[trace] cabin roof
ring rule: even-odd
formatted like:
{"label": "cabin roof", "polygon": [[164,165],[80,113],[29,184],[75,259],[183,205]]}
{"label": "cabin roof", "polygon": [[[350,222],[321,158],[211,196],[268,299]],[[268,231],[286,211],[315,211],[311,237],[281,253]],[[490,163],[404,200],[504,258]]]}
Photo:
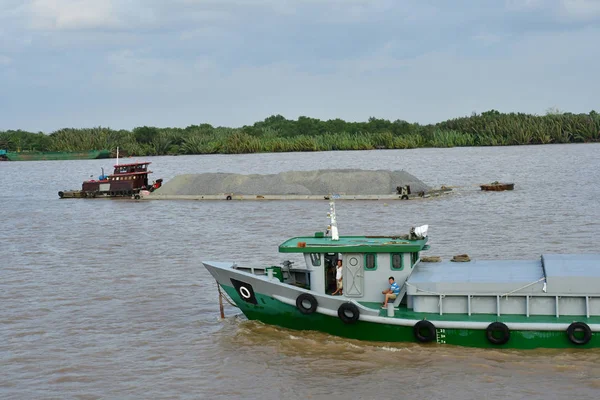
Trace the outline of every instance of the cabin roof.
{"label": "cabin roof", "polygon": [[317,234],[312,237],[294,237],[282,243],[279,247],[279,252],[284,253],[319,253],[323,252],[327,253],[331,252],[352,253],[389,253],[416,252],[424,249],[428,238],[418,240],[406,240],[396,236],[340,236],[339,240],[334,241],[329,237],[322,237]]}
{"label": "cabin roof", "polygon": [[151,162],[133,162],[135,163],[121,164],[115,164],[114,167],[126,167],[130,166],[145,165],[151,164]]}
{"label": "cabin roof", "polygon": [[120,177],[125,176],[142,175],[146,175],[152,173],[152,171],[148,170],[146,171],[127,172],[119,173],[115,173],[108,176],[111,177],[116,177],[116,176]]}

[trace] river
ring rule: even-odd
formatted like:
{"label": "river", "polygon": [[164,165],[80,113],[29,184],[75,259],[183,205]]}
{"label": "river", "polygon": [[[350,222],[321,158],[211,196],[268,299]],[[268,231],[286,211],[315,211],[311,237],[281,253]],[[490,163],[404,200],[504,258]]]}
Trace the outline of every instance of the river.
{"label": "river", "polygon": [[[155,201],[58,199],[57,191],[78,188],[83,180],[110,171],[114,160],[0,162],[0,399],[390,399],[395,398],[448,399],[560,398],[597,399],[600,386],[600,351],[560,350],[509,351],[468,349],[449,346],[352,341],[314,332],[290,331],[246,320],[236,308],[226,305],[226,319],[220,320],[217,287],[200,260],[235,261],[239,263],[277,265],[286,258],[276,247],[288,237],[311,234],[326,227],[328,204],[324,201]],[[209,172],[260,173],[329,168],[404,169],[431,186],[455,186],[454,194],[438,198],[406,201],[341,201],[336,204],[340,234],[403,234],[412,226],[429,224],[431,250],[426,253],[446,258],[466,252],[472,258],[526,259],[552,252],[599,252],[600,230],[600,143],[534,146],[231,155],[209,155],[141,158],[152,162],[153,178],[169,179],[178,174]],[[478,184],[495,181],[515,182],[514,192],[480,192]]]}

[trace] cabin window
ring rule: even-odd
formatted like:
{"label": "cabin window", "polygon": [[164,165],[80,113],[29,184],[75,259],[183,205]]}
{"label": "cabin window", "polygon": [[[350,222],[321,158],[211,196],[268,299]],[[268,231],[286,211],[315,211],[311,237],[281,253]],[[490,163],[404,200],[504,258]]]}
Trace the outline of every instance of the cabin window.
{"label": "cabin window", "polygon": [[367,253],[369,254],[365,254],[365,269],[368,270],[376,270],[377,268],[377,263],[376,254],[372,253]]}
{"label": "cabin window", "polygon": [[416,264],[419,259],[419,252],[415,252],[411,253],[411,269]]}
{"label": "cabin window", "polygon": [[310,257],[312,265],[313,266],[321,266],[321,257],[320,253],[310,253]]}
{"label": "cabin window", "polygon": [[404,265],[403,260],[403,253],[392,253],[391,256],[391,269],[394,270],[402,270]]}

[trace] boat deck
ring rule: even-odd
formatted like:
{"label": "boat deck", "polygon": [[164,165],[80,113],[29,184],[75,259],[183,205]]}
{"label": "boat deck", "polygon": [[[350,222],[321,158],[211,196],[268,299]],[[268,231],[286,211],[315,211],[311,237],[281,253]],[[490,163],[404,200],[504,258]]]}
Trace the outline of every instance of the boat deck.
{"label": "boat deck", "polygon": [[537,323],[560,323],[569,324],[575,321],[585,322],[588,324],[600,324],[600,316],[590,316],[589,318],[585,316],[561,316],[557,317],[549,315],[534,315],[527,317],[524,315],[502,315],[498,316],[495,314],[445,314],[441,315],[433,313],[428,313],[416,312],[407,308],[406,306],[401,306],[395,309],[395,313],[394,317],[387,317],[387,309],[381,308],[383,303],[375,302],[360,302],[361,305],[373,309],[379,310],[379,316],[383,317],[401,319],[426,319],[432,321],[480,322],[484,322],[499,321],[507,323]]}

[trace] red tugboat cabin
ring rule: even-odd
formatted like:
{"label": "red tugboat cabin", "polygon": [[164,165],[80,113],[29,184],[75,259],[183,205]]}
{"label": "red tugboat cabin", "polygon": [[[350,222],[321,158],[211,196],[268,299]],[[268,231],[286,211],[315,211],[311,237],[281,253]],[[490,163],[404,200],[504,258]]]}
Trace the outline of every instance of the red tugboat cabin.
{"label": "red tugboat cabin", "polygon": [[148,179],[148,174],[153,172],[147,169],[150,162],[140,162],[127,164],[115,165],[113,174],[107,176],[101,176],[99,180],[92,180],[83,182],[82,187],[82,192],[102,193],[112,196],[123,196],[132,195],[139,192],[140,190],[149,188]]}

